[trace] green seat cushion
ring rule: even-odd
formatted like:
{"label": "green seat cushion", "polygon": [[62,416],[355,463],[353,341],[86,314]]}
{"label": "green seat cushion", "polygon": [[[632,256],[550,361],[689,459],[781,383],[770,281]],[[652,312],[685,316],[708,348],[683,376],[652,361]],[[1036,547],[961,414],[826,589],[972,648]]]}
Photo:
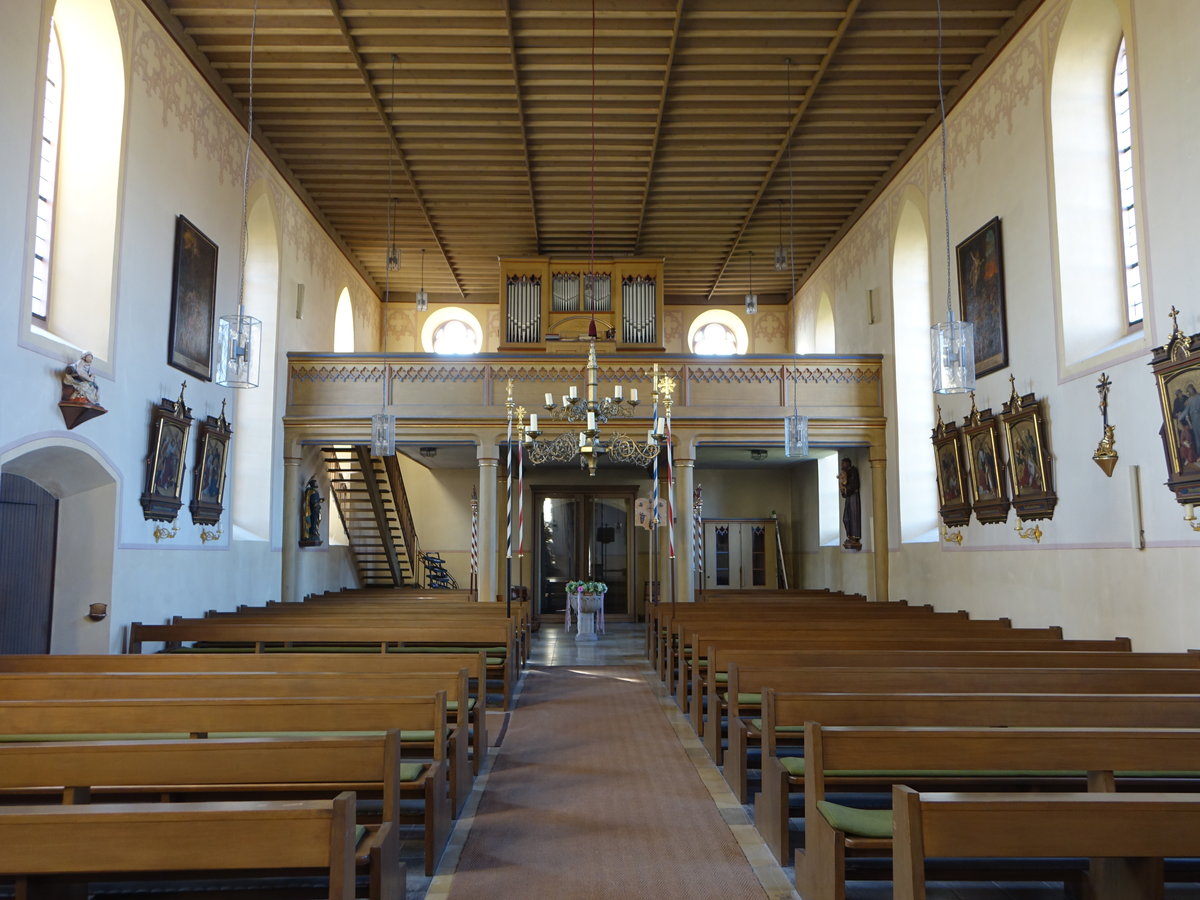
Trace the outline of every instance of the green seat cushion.
{"label": "green seat cushion", "polygon": [[832,827],[845,833],[864,837],[889,838],[893,837],[892,813],[891,809],[863,809],[845,806],[823,800],[817,802],[818,809]]}
{"label": "green seat cushion", "polygon": [[[458,700],[449,700],[446,705],[447,711],[450,712],[457,712],[458,708]],[[476,705],[476,698],[468,698],[467,706],[468,712],[474,709]]]}
{"label": "green seat cushion", "polygon": [[[798,725],[794,726],[779,726],[776,730],[777,733],[792,733],[803,734],[804,730],[804,725]],[[761,730],[762,726],[762,718],[753,718],[749,720],[755,728]]]}
{"label": "green seat cushion", "polygon": [[41,734],[0,734],[0,743],[43,742],[109,741],[160,740],[185,740],[189,738],[189,733],[45,733]]}
{"label": "green seat cushion", "polygon": [[728,672],[716,672],[715,679],[716,683],[721,684],[727,684],[728,680]]}
{"label": "green seat cushion", "polygon": [[797,777],[803,775],[804,771],[804,757],[791,756],[789,757],[778,757],[779,763],[785,770],[789,776]]}
{"label": "green seat cushion", "polygon": [[739,705],[751,706],[761,706],[762,697],[762,693],[746,692],[739,692],[737,696]]}
{"label": "green seat cushion", "polygon": [[400,782],[413,782],[419,779],[427,765],[420,763],[401,763],[400,770]]}
{"label": "green seat cushion", "polygon": [[355,826],[355,835],[354,842],[356,847],[360,844],[367,833],[367,826],[359,824]]}

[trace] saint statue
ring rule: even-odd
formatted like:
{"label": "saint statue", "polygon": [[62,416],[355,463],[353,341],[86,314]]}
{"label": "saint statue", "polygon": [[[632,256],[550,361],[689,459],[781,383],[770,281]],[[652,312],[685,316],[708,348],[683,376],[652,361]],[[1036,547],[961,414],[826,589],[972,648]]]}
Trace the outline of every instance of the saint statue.
{"label": "saint statue", "polygon": [[323,502],[315,476],[312,476],[308,481],[303,493],[301,513],[302,519],[302,526],[300,542],[301,546],[318,546],[322,543],[320,529]]}
{"label": "saint statue", "polygon": [[847,457],[842,457],[839,475],[839,492],[844,501],[842,521],[846,536],[843,547],[850,550],[861,550],[861,516],[860,479],[858,470]]}

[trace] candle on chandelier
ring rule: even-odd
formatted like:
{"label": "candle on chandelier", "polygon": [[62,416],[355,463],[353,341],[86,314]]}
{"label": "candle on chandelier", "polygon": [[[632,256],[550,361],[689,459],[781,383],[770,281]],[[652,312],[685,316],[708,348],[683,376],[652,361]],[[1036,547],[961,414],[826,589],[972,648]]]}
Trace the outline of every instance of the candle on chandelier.
{"label": "candle on chandelier", "polygon": [[613,395],[616,400],[621,400],[623,397],[623,386],[618,384],[614,386]]}
{"label": "candle on chandelier", "polygon": [[569,404],[569,399],[567,395],[562,395],[562,406],[566,408]]}
{"label": "candle on chandelier", "polygon": [[573,385],[569,387],[569,395],[572,400],[577,399],[578,395],[577,387]]}
{"label": "candle on chandelier", "polygon": [[659,417],[656,422],[656,432],[661,435],[665,433],[665,418]]}
{"label": "candle on chandelier", "polygon": [[545,395],[545,406],[553,406],[553,397],[551,393],[547,392]]}
{"label": "candle on chandelier", "polygon": [[631,389],[631,402],[635,403],[638,402],[638,390],[636,387]]}
{"label": "candle on chandelier", "polygon": [[587,414],[587,431],[596,431],[596,422],[595,413],[590,410]]}
{"label": "candle on chandelier", "polygon": [[528,430],[535,433],[538,429],[538,414],[530,414],[529,428]]}

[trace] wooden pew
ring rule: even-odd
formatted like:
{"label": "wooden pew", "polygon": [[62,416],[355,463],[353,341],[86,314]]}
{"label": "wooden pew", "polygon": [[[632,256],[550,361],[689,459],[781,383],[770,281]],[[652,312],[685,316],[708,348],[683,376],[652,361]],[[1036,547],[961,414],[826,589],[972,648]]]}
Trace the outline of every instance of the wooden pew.
{"label": "wooden pew", "polygon": [[[459,816],[473,786],[473,771],[468,758],[467,675],[464,668],[455,673],[317,673],[106,673],[103,678],[75,673],[0,673],[0,697],[13,700],[59,700],[180,698],[353,697],[432,696],[440,692],[456,707],[448,716],[447,760],[451,803],[454,816]],[[432,743],[409,732],[403,736],[407,745],[432,752]]]}
{"label": "wooden pew", "polygon": [[708,728],[710,722],[720,723],[723,712],[728,670],[731,663],[779,667],[870,666],[893,668],[929,667],[1048,668],[1052,667],[1113,669],[1134,668],[1184,668],[1200,666],[1200,655],[1185,653],[1116,651],[1019,650],[820,650],[764,649],[762,642],[733,640],[710,644],[705,654],[707,664],[693,669],[692,708],[697,710],[694,721],[714,762],[721,765],[723,753],[721,741],[725,734],[722,727]]}
{"label": "wooden pew", "polygon": [[399,861],[400,789],[408,772],[402,772],[399,731],[391,730],[380,736],[262,740],[258,739],[33,743],[0,743],[0,792],[9,804],[34,791],[61,790],[64,804],[88,803],[103,790],[106,802],[114,802],[108,795],[145,794],[152,800],[165,793],[171,802],[204,800],[206,794],[237,795],[239,799],[264,799],[275,795],[294,800],[382,786],[382,818],[354,848],[357,865],[369,872],[371,900],[405,897],[405,865]]}
{"label": "wooden pew", "polygon": [[0,741],[57,741],[66,740],[260,737],[266,733],[285,737],[310,736],[317,732],[346,732],[427,731],[433,734],[433,752],[418,787],[424,810],[419,824],[423,825],[426,874],[432,875],[450,833],[451,811],[447,779],[444,692],[430,697],[356,698],[297,698],[94,700],[0,701]]}
{"label": "wooden pew", "polygon": [[778,860],[788,860],[788,813],[790,793],[803,790],[803,774],[795,775],[779,758],[776,741],[781,729],[791,729],[801,739],[806,722],[820,722],[824,726],[970,727],[1123,728],[1200,728],[1200,702],[1190,695],[996,694],[778,693],[768,688],[763,694],[762,723],[762,788],[755,801],[755,825]]}
{"label": "wooden pew", "polygon": [[751,717],[759,714],[761,693],[768,688],[780,693],[842,692],[846,693],[1065,694],[1190,694],[1200,702],[1200,669],[1118,669],[1020,668],[1016,669],[923,667],[907,669],[866,667],[820,668],[773,667],[730,664],[728,688],[728,751],[724,757],[724,778],[743,804],[750,798],[747,782],[749,749],[761,743],[761,731]]}
{"label": "wooden pew", "polygon": [[252,873],[258,876],[280,870],[317,867],[328,872],[330,900],[354,900],[354,792],[344,792],[335,799],[285,803],[255,802],[179,803],[41,807],[0,807],[0,874],[17,877],[17,897],[30,896],[41,876],[119,875],[133,873]]}
{"label": "wooden pew", "polygon": [[[1200,730],[1113,729],[939,728],[829,727],[811,722],[806,725],[804,737],[805,847],[796,853],[796,884],[807,900],[831,900],[845,897],[846,861],[856,856],[889,857],[892,850],[891,836],[869,836],[842,831],[836,825],[859,814],[827,799],[829,787],[889,793],[896,783],[936,790],[1082,790],[1105,791],[1115,790],[1116,773],[1158,771],[1195,772],[1200,753]],[[890,833],[891,815],[887,809],[865,812],[868,823]],[[994,873],[974,873],[990,880]],[[1128,782],[1148,781],[1134,777]],[[873,874],[887,876],[878,868]]]}
{"label": "wooden pew", "polygon": [[925,896],[925,857],[1106,857],[1102,874],[1093,871],[1088,880],[1094,900],[1149,900],[1162,897],[1163,857],[1195,857],[1200,855],[1200,796],[1163,793],[1096,794],[1084,793],[1016,794],[920,793],[899,785],[894,790],[896,829],[894,892],[895,900],[923,900]]}
{"label": "wooden pew", "polygon": [[316,648],[348,647],[373,648],[375,652],[388,653],[391,646],[414,652],[437,652],[439,648],[502,648],[494,666],[490,661],[487,668],[503,679],[504,708],[510,709],[514,685],[518,674],[514,627],[511,621],[503,620],[488,624],[449,625],[347,625],[316,623],[304,625],[247,623],[202,620],[184,625],[149,625],[136,622],[130,624],[128,652],[132,654],[141,653],[146,642],[163,642],[169,645],[190,641],[213,642],[225,645],[243,645],[258,653],[264,652],[270,644],[289,649],[298,646],[302,652],[315,652]]}
{"label": "wooden pew", "polygon": [[[326,672],[347,673],[454,673],[461,669],[467,669],[469,681],[479,688],[471,693],[468,716],[471,732],[473,773],[477,776],[488,752],[487,721],[483,693],[486,680],[486,658],[483,650],[472,653],[406,654],[394,653],[384,654],[282,653],[260,654],[234,653],[175,654],[52,654],[0,655],[0,672],[72,672],[85,673],[138,672],[303,672],[314,674]],[[447,709],[455,713],[454,702],[448,698]]]}

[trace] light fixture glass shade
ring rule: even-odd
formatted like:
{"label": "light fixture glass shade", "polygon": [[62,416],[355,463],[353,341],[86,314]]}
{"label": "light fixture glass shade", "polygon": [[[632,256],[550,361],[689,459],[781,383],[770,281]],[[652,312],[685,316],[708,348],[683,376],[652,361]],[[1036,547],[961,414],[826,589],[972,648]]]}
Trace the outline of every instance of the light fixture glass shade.
{"label": "light fixture glass shade", "polygon": [[758,299],[756,294],[752,293],[747,293],[745,296],[745,311],[747,315],[753,315],[757,313],[758,309]]}
{"label": "light fixture glass shade", "polygon": [[943,394],[965,393],[975,389],[974,329],[972,323],[960,321],[949,321],[931,326],[931,363],[933,392]]}
{"label": "light fixture glass shade", "polygon": [[788,267],[788,256],[787,249],[781,244],[776,247],[774,255],[774,268],[778,271],[785,271]]}
{"label": "light fixture glass shade", "polygon": [[391,456],[395,454],[395,416],[381,412],[372,416],[371,452],[373,456]]}
{"label": "light fixture glass shade", "polygon": [[785,456],[792,458],[806,457],[809,452],[808,417],[795,413],[784,418],[785,429]]}
{"label": "light fixture glass shade", "polygon": [[221,386],[244,389],[257,387],[259,383],[262,333],[262,321],[242,313],[220,317],[218,324],[218,361],[215,381]]}
{"label": "light fixture glass shade", "polygon": [[423,312],[428,309],[429,299],[428,293],[423,289],[416,291],[415,297],[416,305],[416,311]]}

